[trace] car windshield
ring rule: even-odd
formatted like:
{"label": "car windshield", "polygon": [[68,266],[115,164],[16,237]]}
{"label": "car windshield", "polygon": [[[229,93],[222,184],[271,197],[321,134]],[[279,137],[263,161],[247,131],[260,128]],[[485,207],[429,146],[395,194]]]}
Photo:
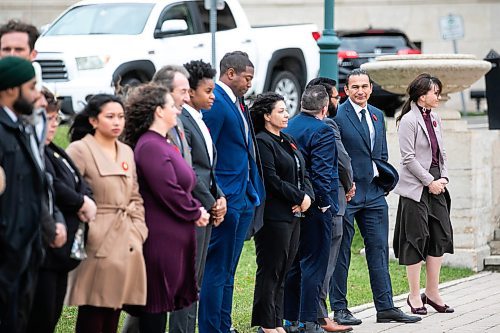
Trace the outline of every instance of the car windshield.
{"label": "car windshield", "polygon": [[140,34],[143,30],[149,15],[153,7],[151,3],[115,3],[111,4],[95,4],[76,7],[66,13],[48,29],[45,35],[51,36],[62,35],[81,35],[104,34],[133,35]]}
{"label": "car windshield", "polygon": [[403,36],[372,35],[368,36],[345,36],[341,37],[341,43],[340,50],[353,50],[359,53],[372,53],[377,50],[382,53],[388,52],[392,52],[400,49],[408,47],[407,42]]}

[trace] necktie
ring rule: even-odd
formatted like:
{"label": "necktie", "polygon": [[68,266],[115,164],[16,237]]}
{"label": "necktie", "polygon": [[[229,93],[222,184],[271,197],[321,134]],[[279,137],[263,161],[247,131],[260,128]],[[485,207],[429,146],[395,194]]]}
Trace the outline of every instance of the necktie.
{"label": "necktie", "polygon": [[361,112],[361,124],[365,133],[366,137],[370,143],[370,147],[371,145],[370,133],[369,128],[366,119],[366,111],[367,110],[363,109],[359,112]]}

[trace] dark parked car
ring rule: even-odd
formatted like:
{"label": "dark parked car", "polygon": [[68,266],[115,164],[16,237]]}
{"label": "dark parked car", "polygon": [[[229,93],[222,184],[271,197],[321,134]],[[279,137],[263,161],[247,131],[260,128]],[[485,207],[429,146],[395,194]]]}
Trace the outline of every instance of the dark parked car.
{"label": "dark parked car", "polygon": [[[409,39],[404,32],[394,29],[370,29],[365,30],[353,31],[338,31],[337,34],[341,41],[341,44],[338,51],[339,79],[339,92],[342,97],[342,101],[346,99],[344,88],[346,77],[353,69],[358,68],[364,63],[374,61],[376,56],[387,55],[421,54],[420,49],[413,43]],[[391,93],[384,90],[379,86],[374,84],[372,94],[369,103],[385,111],[386,115],[392,117],[396,109],[402,105],[402,96]]]}

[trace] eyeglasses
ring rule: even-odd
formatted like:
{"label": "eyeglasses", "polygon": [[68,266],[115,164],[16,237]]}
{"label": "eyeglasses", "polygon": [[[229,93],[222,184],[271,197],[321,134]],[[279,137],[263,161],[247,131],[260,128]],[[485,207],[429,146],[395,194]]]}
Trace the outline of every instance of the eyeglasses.
{"label": "eyeglasses", "polygon": [[61,115],[55,114],[57,115],[51,115],[47,117],[47,122],[51,123],[54,122],[58,125],[59,123],[60,125],[61,120],[62,120],[60,116]]}
{"label": "eyeglasses", "polygon": [[341,98],[341,96],[339,95],[335,95],[337,96],[331,96],[331,98],[338,100],[342,99]]}

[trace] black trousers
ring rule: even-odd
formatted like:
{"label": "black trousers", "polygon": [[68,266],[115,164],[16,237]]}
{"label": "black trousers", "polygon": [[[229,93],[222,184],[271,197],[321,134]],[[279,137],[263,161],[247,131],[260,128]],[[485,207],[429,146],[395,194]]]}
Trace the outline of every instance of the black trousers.
{"label": "black trousers", "polygon": [[29,319],[27,332],[50,333],[54,332],[58,321],[62,311],[64,298],[66,293],[68,273],[42,268],[39,272],[38,280],[34,299],[30,317]]}
{"label": "black trousers", "polygon": [[98,332],[105,333],[116,333],[119,321],[121,309],[115,309],[85,305],[83,306],[79,306],[77,320],[75,330],[76,333],[94,333]]}
{"label": "black trousers", "polygon": [[290,268],[297,254],[299,244],[300,232],[300,218],[295,218],[292,222],[264,220],[264,226],[255,234],[256,257],[257,267],[253,306],[252,317],[252,326],[260,326],[266,328],[283,327],[283,313],[284,283],[286,275]]}

